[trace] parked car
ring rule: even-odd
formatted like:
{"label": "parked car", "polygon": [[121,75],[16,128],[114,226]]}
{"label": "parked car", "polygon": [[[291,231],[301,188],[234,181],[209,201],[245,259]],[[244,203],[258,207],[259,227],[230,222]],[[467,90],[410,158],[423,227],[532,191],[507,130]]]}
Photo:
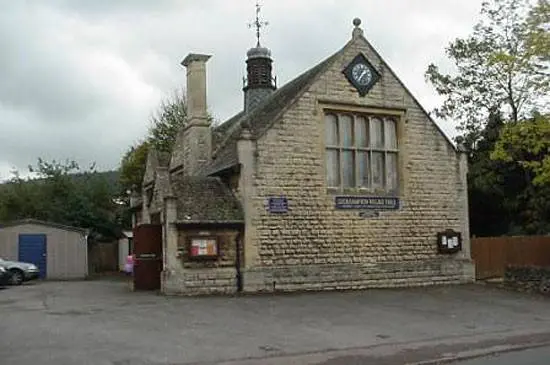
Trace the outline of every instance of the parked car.
{"label": "parked car", "polygon": [[1,266],[0,267],[0,288],[2,288],[8,285],[10,281],[11,277],[11,275],[8,270]]}
{"label": "parked car", "polygon": [[5,268],[9,272],[10,276],[10,283],[13,285],[20,285],[24,282],[39,278],[39,269],[36,265],[29,263],[13,261],[8,261],[0,258],[0,266]]}

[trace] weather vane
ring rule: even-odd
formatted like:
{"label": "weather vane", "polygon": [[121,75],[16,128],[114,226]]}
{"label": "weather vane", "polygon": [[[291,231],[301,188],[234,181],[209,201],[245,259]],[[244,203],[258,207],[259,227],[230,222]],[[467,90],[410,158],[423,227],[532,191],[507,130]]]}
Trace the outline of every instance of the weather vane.
{"label": "weather vane", "polygon": [[266,21],[261,21],[260,18],[261,5],[257,2],[256,5],[256,16],[255,21],[248,24],[249,29],[254,27],[256,30],[257,43],[257,47],[261,46],[260,45],[260,29],[270,24]]}

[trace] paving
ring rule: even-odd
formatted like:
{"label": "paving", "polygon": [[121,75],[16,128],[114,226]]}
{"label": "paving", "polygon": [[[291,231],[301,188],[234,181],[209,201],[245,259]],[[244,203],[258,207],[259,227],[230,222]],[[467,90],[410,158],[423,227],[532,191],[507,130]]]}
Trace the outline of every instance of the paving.
{"label": "paving", "polygon": [[505,291],[482,285],[386,290],[230,297],[165,297],[151,293],[131,292],[126,282],[118,280],[97,280],[77,282],[41,282],[0,290],[0,362],[11,365],[90,364],[128,365],[195,364],[274,364],[309,364],[337,365],[370,364],[386,365],[417,363],[438,357],[450,358],[458,352],[467,353],[481,349],[550,343],[550,299]]}

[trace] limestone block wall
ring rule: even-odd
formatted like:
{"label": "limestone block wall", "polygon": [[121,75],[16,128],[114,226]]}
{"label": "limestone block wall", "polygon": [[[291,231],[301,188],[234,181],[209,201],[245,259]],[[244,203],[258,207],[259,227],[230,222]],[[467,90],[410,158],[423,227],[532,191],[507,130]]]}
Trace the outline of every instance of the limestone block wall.
{"label": "limestone block wall", "polygon": [[168,193],[170,189],[170,175],[167,168],[157,168],[155,176],[156,176],[153,187],[153,191],[151,203],[148,209],[150,214],[162,212],[161,211],[164,205],[163,199]]}
{"label": "limestone block wall", "polygon": [[[309,88],[256,144],[256,171],[253,224],[255,228],[253,238],[258,247],[257,265],[245,269],[245,291],[284,289],[291,290],[310,289],[360,288],[382,286],[426,285],[436,283],[470,282],[474,280],[473,266],[469,256],[469,236],[463,233],[465,252],[449,256],[441,256],[437,250],[436,233],[450,228],[467,234],[467,214],[466,190],[459,155],[413,98],[365,41],[358,40],[346,47],[342,55],[329,70]],[[387,111],[402,113],[398,127],[399,161],[399,197],[403,206],[398,210],[383,212],[376,218],[361,219],[357,211],[337,210],[334,206],[334,194],[327,190],[325,179],[324,108],[370,112]],[[361,98],[341,72],[358,53],[362,51],[383,76],[366,97]],[[276,215],[269,213],[265,207],[268,196],[282,196],[288,197],[289,213]]]}
{"label": "limestone block wall", "polygon": [[[237,252],[236,241],[238,234],[238,230],[234,229],[225,229],[221,228],[215,229],[208,228],[204,229],[190,229],[180,228],[178,231],[178,242],[177,251],[178,263],[177,267],[170,272],[164,272],[162,277],[163,287],[163,292],[167,294],[190,295],[213,294],[231,294],[237,292],[237,273],[236,268]],[[190,237],[201,237],[199,236],[214,237],[217,239],[219,246],[219,256],[217,260],[197,261],[192,261],[189,256]]]}

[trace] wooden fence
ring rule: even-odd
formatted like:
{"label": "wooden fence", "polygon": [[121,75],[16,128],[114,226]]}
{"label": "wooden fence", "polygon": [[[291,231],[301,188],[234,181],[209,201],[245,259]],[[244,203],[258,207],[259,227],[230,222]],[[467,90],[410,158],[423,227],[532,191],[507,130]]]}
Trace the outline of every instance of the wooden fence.
{"label": "wooden fence", "polygon": [[89,273],[90,275],[109,272],[118,272],[118,241],[114,241],[112,242],[91,242],[88,246],[88,259]]}
{"label": "wooden fence", "polygon": [[506,266],[510,265],[521,266],[537,266],[541,267],[545,266],[550,267],[550,236],[519,236],[515,237],[489,237],[473,238],[471,243],[472,251],[472,258],[474,259],[476,267],[476,279],[496,278],[503,277]]}

